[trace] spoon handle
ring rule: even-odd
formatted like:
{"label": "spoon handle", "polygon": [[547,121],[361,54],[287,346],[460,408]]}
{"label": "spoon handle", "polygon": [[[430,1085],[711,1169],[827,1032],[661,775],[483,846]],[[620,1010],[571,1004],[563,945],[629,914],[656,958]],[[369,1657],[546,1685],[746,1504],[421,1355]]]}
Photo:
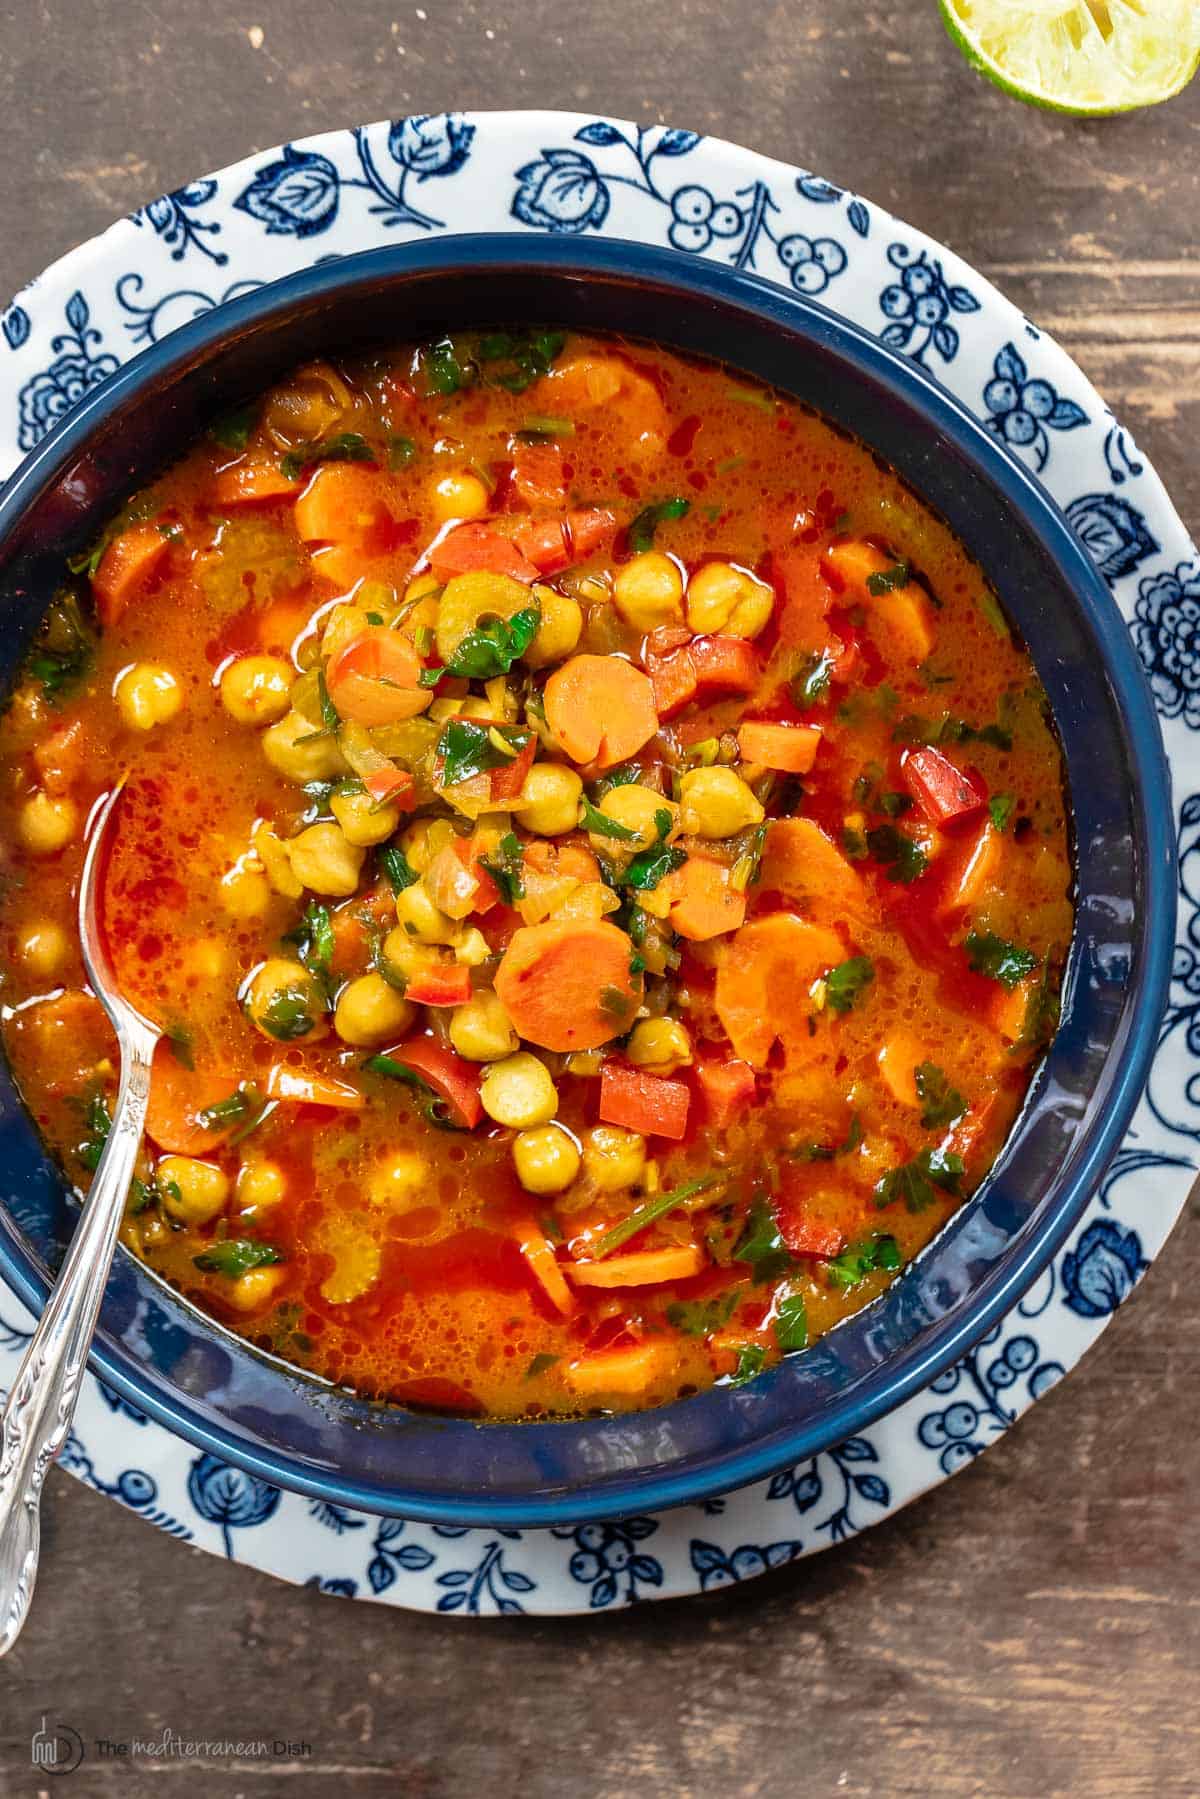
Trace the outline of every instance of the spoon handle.
{"label": "spoon handle", "polygon": [[121,1076],[112,1126],[63,1266],[17,1372],[0,1424],[0,1657],[13,1646],[23,1626],[36,1580],[40,1536],[39,1509],[45,1474],[70,1430],[142,1136],[148,1100],[155,1034],[130,1020],[121,1032]]}

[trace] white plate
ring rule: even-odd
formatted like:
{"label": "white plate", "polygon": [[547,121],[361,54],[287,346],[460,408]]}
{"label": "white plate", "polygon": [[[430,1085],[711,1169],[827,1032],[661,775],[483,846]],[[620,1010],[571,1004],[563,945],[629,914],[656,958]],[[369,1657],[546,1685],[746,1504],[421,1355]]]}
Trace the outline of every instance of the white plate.
{"label": "white plate", "polygon": [[[806,172],[694,133],[560,113],[523,112],[414,118],[311,138],[263,154],[160,198],[53,265],[0,318],[0,475],[6,476],[89,387],[182,323],[246,291],[330,257],[441,233],[496,231],[604,234],[718,259],[809,295],[926,367],[1040,475],[1109,581],[1155,688],[1179,809],[1182,892],[1172,995],[1148,1089],[1125,1142],[1069,1246],[998,1329],[934,1385],[840,1448],[709,1505],[574,1530],[460,1530],[383,1520],[288,1494],[196,1451],[88,1377],[63,1466],[179,1538],[285,1578],[349,1597],[448,1613],[565,1613],[695,1592],[754,1575],[874,1524],[965,1465],[1080,1359],[1161,1248],[1189,1193],[1200,1130],[1200,863],[1200,559],[1155,474],[1074,363],[961,259],[878,208]],[[31,1322],[16,1299],[0,1290],[0,1379],[11,1380]]]}

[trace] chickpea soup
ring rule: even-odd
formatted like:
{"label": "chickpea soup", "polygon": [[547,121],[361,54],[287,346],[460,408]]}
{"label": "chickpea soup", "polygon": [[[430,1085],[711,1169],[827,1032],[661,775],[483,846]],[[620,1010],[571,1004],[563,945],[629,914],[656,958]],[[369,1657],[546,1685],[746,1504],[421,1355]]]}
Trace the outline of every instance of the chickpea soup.
{"label": "chickpea soup", "polygon": [[1050,1033],[1073,916],[1061,754],[1033,668],[979,567],[900,480],[818,416],[718,365],[549,330],[477,332],[348,361],[310,364],[213,428],[69,566],[0,726],[4,1046],[36,1125],[81,1194],[102,1153],[116,1082],[116,1044],[83,977],[74,922],[85,820],[96,797],[127,775],[103,906],[122,986],[165,1030],[122,1241],[153,1270],[254,1344],[370,1397],[503,1418],[639,1408],[754,1374],[817,1337],[881,1291],[975,1189],[1005,1140]]}

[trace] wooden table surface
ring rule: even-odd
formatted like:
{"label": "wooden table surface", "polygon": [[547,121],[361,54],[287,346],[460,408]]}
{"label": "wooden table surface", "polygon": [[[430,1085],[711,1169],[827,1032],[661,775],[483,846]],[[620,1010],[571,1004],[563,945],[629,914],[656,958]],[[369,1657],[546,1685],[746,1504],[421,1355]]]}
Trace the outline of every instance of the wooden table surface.
{"label": "wooden table surface", "polygon": [[[451,1795],[479,1789],[531,1799],[600,1795],[979,1795],[1000,1799],[1200,1793],[1200,1447],[1194,1386],[1200,1339],[1200,1231],[1186,1222],[1088,1362],[984,1458],[917,1506],[837,1549],[730,1593],[569,1622],[456,1622],[320,1598],[176,1544],[61,1473],[49,1478],[41,1581],[30,1626],[0,1673],[0,1795],[59,1788],[31,1770],[29,1742],[43,1712],[67,1718],[84,1736],[255,1734],[308,1739],[314,1755],[287,1768],[100,1766],[93,1760],[61,1788],[90,1795]],[[185,7],[171,0],[10,0],[0,8],[0,286],[11,292],[62,251],[159,192],[285,138],[383,116],[447,108],[565,106],[690,126],[808,166],[874,199],[958,249],[1074,354],[1153,459],[1194,532],[1200,520],[1200,85],[1170,106],[1108,123],[1076,124],[1010,102],[970,76],[942,35],[934,0],[862,6],[840,0],[646,1],[510,0],[247,0],[248,7]]]}

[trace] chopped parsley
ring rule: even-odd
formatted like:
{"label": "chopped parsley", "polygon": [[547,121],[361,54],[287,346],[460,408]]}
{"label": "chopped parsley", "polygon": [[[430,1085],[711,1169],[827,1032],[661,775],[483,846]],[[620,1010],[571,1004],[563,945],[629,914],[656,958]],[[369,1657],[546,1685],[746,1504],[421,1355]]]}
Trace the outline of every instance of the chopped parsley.
{"label": "chopped parsley", "polygon": [[624,1244],[648,1225],[658,1220],[697,1194],[729,1179],[724,1172],[718,1171],[690,1180],[675,1188],[666,1190],[645,1200],[623,1220],[609,1229],[594,1243],[589,1246],[592,1259],[599,1260]]}
{"label": "chopped parsley", "polygon": [[826,1002],[835,1012],[842,1014],[852,1009],[875,978],[874,965],[868,957],[859,956],[844,961],[833,968],[824,978]]}
{"label": "chopped parsley", "polygon": [[866,847],[873,859],[884,866],[889,881],[905,885],[911,884],[926,870],[928,859],[922,848],[892,823],[870,829],[865,836]]}
{"label": "chopped parsley", "polygon": [[788,1295],[779,1301],[773,1321],[776,1341],[780,1350],[786,1353],[804,1348],[808,1341],[808,1324],[806,1307],[803,1295],[796,1293]]}
{"label": "chopped parsley", "polygon": [[830,1161],[839,1156],[850,1153],[862,1144],[863,1136],[861,1122],[857,1114],[853,1114],[847,1129],[847,1134],[842,1143],[835,1145],[825,1145],[810,1141],[799,1145],[788,1151],[790,1159],[803,1162]]}
{"label": "chopped parsley", "polygon": [[469,362],[465,368],[459,358],[454,341],[449,338],[444,338],[419,351],[417,359],[418,371],[424,383],[427,396],[448,396],[457,392],[472,381],[473,375]]}
{"label": "chopped parsley", "polygon": [[687,859],[686,851],[661,844],[642,852],[633,858],[619,879],[621,885],[643,891],[652,890],[668,875],[680,868]]}
{"label": "chopped parsley", "polygon": [[753,1201],[742,1233],[733,1250],[734,1259],[745,1263],[751,1268],[753,1284],[758,1285],[776,1279],[792,1266],[792,1258],[781,1236],[773,1213],[765,1196],[759,1194]]}
{"label": "chopped parsley", "polygon": [[526,1381],[531,1380],[545,1373],[559,1362],[560,1356],[547,1352],[538,1352],[530,1361],[524,1375]]}
{"label": "chopped parsley", "polygon": [[308,986],[295,983],[277,988],[270,996],[259,1020],[263,1029],[278,1041],[293,1041],[310,1033],[315,1023],[312,1005],[312,994]]}
{"label": "chopped parsley", "polygon": [[828,652],[813,652],[805,660],[792,683],[792,696],[798,708],[803,709],[814,707],[828,697],[834,660]]}
{"label": "chopped parsley", "polygon": [[319,463],[334,461],[364,462],[375,460],[374,451],[360,433],[346,432],[323,439],[298,444],[281,459],[280,472],[288,479],[297,481],[304,469]]}
{"label": "chopped parsley", "polygon": [[969,965],[974,972],[996,981],[1009,992],[1038,966],[1039,958],[1035,953],[995,934],[972,931],[965,940],[964,947]]}
{"label": "chopped parsley", "polygon": [[623,842],[636,841],[641,834],[638,830],[624,825],[591,803],[586,796],[581,796],[579,821],[582,828],[597,835]]}
{"label": "chopped parsley", "polygon": [[601,990],[599,998],[599,1009],[623,1032],[640,1003],[639,997],[625,989],[612,985],[606,985]]}
{"label": "chopped parsley", "polygon": [[65,587],[54,596],[27,655],[24,667],[25,676],[40,683],[43,698],[52,703],[85,674],[91,663],[95,640],[84,621],[76,596]]}
{"label": "chopped parsley", "polygon": [[673,496],[644,508],[633,520],[628,528],[629,547],[636,554],[642,554],[652,549],[658,527],[664,523],[685,517],[690,510],[690,501],[680,496]]}
{"label": "chopped parsley", "polygon": [[858,1284],[870,1274],[877,1271],[894,1271],[900,1268],[903,1259],[894,1236],[875,1233],[851,1243],[839,1256],[826,1261],[824,1268],[826,1280],[835,1289],[845,1290]]}
{"label": "chopped parsley", "polygon": [[494,857],[479,857],[479,862],[493,880],[505,905],[513,908],[524,895],[523,872],[523,850],[520,841],[511,830],[499,840]]}
{"label": "chopped parsley", "polygon": [[1005,725],[998,722],[977,726],[947,713],[935,719],[924,715],[909,713],[898,720],[892,731],[893,741],[904,744],[934,746],[949,743],[985,743],[1005,751],[1011,750],[1013,745],[1012,731]]}
{"label": "chopped parsley", "polygon": [[666,1309],[666,1320],[676,1329],[687,1335],[706,1336],[725,1326],[735,1309],[744,1289],[739,1286],[734,1286],[709,1299],[671,1302]]}
{"label": "chopped parsley", "polygon": [[880,596],[908,585],[911,578],[911,568],[907,561],[899,560],[889,567],[868,575],[865,583],[868,593],[873,596]]}
{"label": "chopped parsley", "polygon": [[875,1204],[881,1208],[902,1200],[910,1212],[919,1213],[935,1202],[938,1189],[957,1197],[965,1163],[960,1155],[940,1148],[926,1148],[912,1160],[890,1171],[877,1183],[874,1194]]}
{"label": "chopped parsley", "polygon": [[386,441],[388,466],[390,470],[394,471],[407,467],[416,456],[416,446],[413,440],[403,435],[389,435]]}
{"label": "chopped parsley", "polygon": [[491,332],[480,339],[476,351],[484,382],[515,394],[523,393],[537,380],[548,373],[567,342],[566,332],[553,330],[531,330],[518,333]]}
{"label": "chopped parsley", "polygon": [[242,450],[246,448],[257,418],[257,403],[252,403],[227,413],[212,423],[207,435],[221,447],[232,450]]}
{"label": "chopped parsley", "polygon": [[223,1099],[197,1113],[197,1121],[204,1129],[212,1131],[222,1129],[227,1125],[239,1122],[245,1117],[254,1101],[245,1089],[239,1088]]}
{"label": "chopped parsley", "polygon": [[993,825],[998,832],[1003,833],[1006,829],[1017,802],[1014,795],[1007,793],[999,793],[991,796],[988,803],[989,814]]}
{"label": "chopped parsley", "polygon": [[278,1263],[283,1259],[279,1250],[273,1246],[249,1237],[219,1239],[193,1258],[194,1266],[206,1272],[214,1272],[230,1277],[237,1277],[254,1268]]}
{"label": "chopped parsley", "polygon": [[[531,734],[513,727],[490,726],[468,719],[453,719],[448,721],[437,743],[436,752],[442,763],[441,784],[448,788],[477,775],[506,765],[528,745]],[[511,747],[505,751],[497,747],[495,736]]]}
{"label": "chopped parsley", "polygon": [[734,1374],[730,1377],[731,1385],[741,1386],[753,1379],[762,1371],[766,1360],[766,1350],[760,1345],[747,1344],[740,1347],[738,1351],[738,1361]]}
{"label": "chopped parsley", "polygon": [[917,1065],[914,1074],[916,1090],[922,1105],[921,1120],[923,1128],[930,1130],[954,1124],[967,1111],[967,1102],[960,1092],[951,1087],[945,1073],[933,1063],[926,1061]]}
{"label": "chopped parsley", "polygon": [[326,905],[311,899],[305,909],[301,925],[291,939],[296,942],[300,961],[315,975],[322,977],[330,971],[335,945],[330,910]]}
{"label": "chopped parsley", "polygon": [[397,847],[391,846],[380,849],[377,853],[377,861],[393,892],[398,894],[416,883],[420,877],[412,867],[403,851]]}
{"label": "chopped parsley", "polygon": [[443,668],[424,670],[420,678],[422,685],[434,685],[446,673],[472,680],[488,680],[510,671],[514,662],[527,650],[541,623],[541,609],[535,604],[521,609],[508,619],[495,616],[483,618],[476,629],[465,635]]}
{"label": "chopped parsley", "polygon": [[111,1129],[111,1116],[104,1098],[99,1094],[94,1094],[89,1101],[85,1113],[85,1125],[88,1135],[78,1150],[79,1160],[89,1169],[94,1171],[99,1163]]}

